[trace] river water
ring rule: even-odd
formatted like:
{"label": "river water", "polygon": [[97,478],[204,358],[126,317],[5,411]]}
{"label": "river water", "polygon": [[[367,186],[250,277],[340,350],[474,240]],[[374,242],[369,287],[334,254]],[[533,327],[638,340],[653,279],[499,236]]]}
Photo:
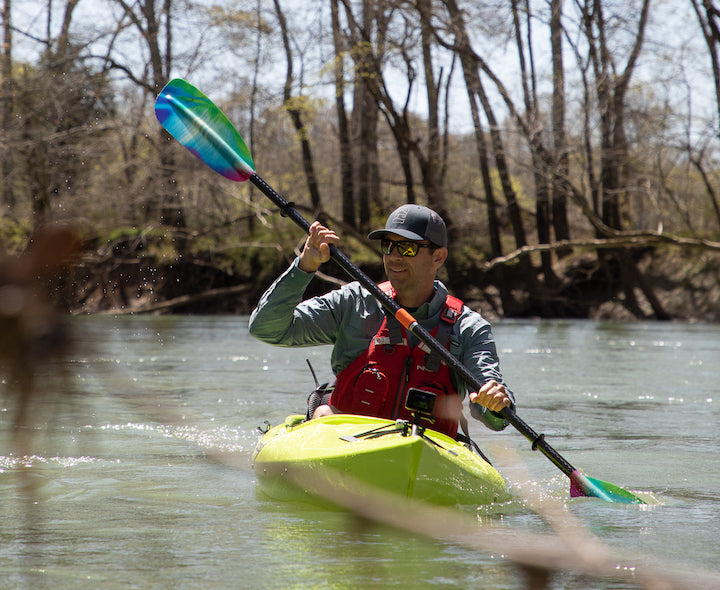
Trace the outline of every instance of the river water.
{"label": "river water", "polygon": [[[530,539],[543,534],[549,548],[561,533],[574,545],[590,540],[616,560],[616,576],[593,577],[574,571],[572,552],[554,563],[548,588],[641,588],[646,572],[672,576],[687,570],[682,587],[720,587],[720,326],[659,323],[603,323],[580,321],[502,321],[494,327],[503,373],[517,396],[518,415],[545,437],[564,457],[587,474],[645,494],[658,503],[646,506],[613,504],[593,499],[568,499],[566,478],[512,428],[496,434],[471,421],[471,433],[504,475],[517,499],[499,506],[455,509],[431,537],[309,505],[275,502],[262,495],[251,469],[251,455],[264,420],[274,424],[301,410],[314,383],[305,359],[309,359],[322,380],[329,377],[328,348],[286,350],[267,346],[249,338],[245,317],[72,317],[79,349],[41,382],[47,396],[36,407],[30,449],[14,447],[8,424],[12,407],[6,400],[0,414],[0,487],[2,491],[0,573],[3,588],[389,588],[527,589],[529,580],[511,559],[524,549],[540,555]],[[414,507],[404,521],[415,527],[432,519]],[[478,533],[454,537],[455,517]],[[510,533],[515,545],[499,535],[495,550],[493,533]],[[65,368],[68,381],[51,378]]]}

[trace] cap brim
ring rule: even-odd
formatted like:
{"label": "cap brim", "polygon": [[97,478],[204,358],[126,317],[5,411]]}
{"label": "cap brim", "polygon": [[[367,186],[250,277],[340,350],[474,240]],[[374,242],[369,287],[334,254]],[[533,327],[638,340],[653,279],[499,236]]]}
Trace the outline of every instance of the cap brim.
{"label": "cap brim", "polygon": [[410,240],[417,241],[422,241],[426,239],[422,236],[413,232],[405,230],[390,230],[383,229],[379,230],[376,230],[367,235],[369,239],[381,239],[385,237],[390,234],[397,235]]}

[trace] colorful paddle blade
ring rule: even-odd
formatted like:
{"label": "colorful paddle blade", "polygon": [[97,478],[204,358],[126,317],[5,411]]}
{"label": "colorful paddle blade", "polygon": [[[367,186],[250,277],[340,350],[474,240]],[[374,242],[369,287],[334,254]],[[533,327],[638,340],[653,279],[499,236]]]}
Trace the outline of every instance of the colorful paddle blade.
{"label": "colorful paddle blade", "polygon": [[571,485],[570,492],[572,497],[587,496],[600,498],[609,502],[624,503],[640,503],[645,504],[646,502],[630,492],[614,484],[586,476],[576,470],[570,476]]}
{"label": "colorful paddle blade", "polygon": [[209,98],[196,88],[182,79],[174,79],[167,84],[156,99],[155,108],[156,116],[163,127],[193,154],[223,176],[234,181],[245,181],[256,173],[251,155],[245,143],[233,125],[222,112]]}

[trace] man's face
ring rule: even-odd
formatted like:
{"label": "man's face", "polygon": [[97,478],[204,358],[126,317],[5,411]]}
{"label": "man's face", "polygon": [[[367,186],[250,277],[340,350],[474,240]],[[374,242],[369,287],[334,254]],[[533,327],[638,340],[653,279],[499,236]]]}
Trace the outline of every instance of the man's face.
{"label": "man's face", "polygon": [[447,248],[426,247],[431,244],[426,241],[412,241],[395,234],[388,234],[385,238],[391,242],[412,242],[421,246],[418,251],[416,256],[402,256],[398,245],[393,243],[391,253],[383,255],[383,261],[386,274],[397,293],[405,293],[412,294],[432,291],[437,270],[441,267],[447,256]]}

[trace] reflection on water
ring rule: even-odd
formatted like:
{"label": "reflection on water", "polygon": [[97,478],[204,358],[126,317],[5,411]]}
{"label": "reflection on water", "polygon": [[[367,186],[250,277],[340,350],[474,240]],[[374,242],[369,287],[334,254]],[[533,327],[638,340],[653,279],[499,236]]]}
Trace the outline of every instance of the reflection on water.
{"label": "reflection on water", "polygon": [[[250,467],[250,457],[264,419],[276,424],[302,409],[314,382],[304,359],[309,358],[322,381],[330,377],[327,348],[289,350],[265,346],[248,337],[245,317],[74,317],[83,352],[64,363],[80,396],[46,398],[31,454],[0,450],[0,488],[3,494],[0,567],[4,587],[107,588],[143,587],[237,588],[276,587],[349,588],[356,587],[525,588],[525,577],[498,553],[479,551],[464,541],[433,540],[341,513],[323,511],[301,504],[278,504],[262,497]],[[518,399],[518,413],[572,463],[591,475],[631,489],[653,492],[663,503],[651,508],[567,498],[567,479],[516,432],[493,433],[472,422],[471,433],[518,493],[553,503],[607,546],[720,571],[717,531],[720,527],[720,408],[720,327],[673,324],[607,324],[588,322],[506,321],[495,327],[502,369]],[[525,500],[463,512],[480,531],[517,531],[520,543],[526,534],[551,532],[551,526]],[[551,588],[588,588],[587,578],[569,573],[554,575]],[[10,449],[8,411],[3,411],[0,449]],[[594,582],[592,587],[634,587],[626,582]],[[407,519],[422,522],[422,513]]]}

